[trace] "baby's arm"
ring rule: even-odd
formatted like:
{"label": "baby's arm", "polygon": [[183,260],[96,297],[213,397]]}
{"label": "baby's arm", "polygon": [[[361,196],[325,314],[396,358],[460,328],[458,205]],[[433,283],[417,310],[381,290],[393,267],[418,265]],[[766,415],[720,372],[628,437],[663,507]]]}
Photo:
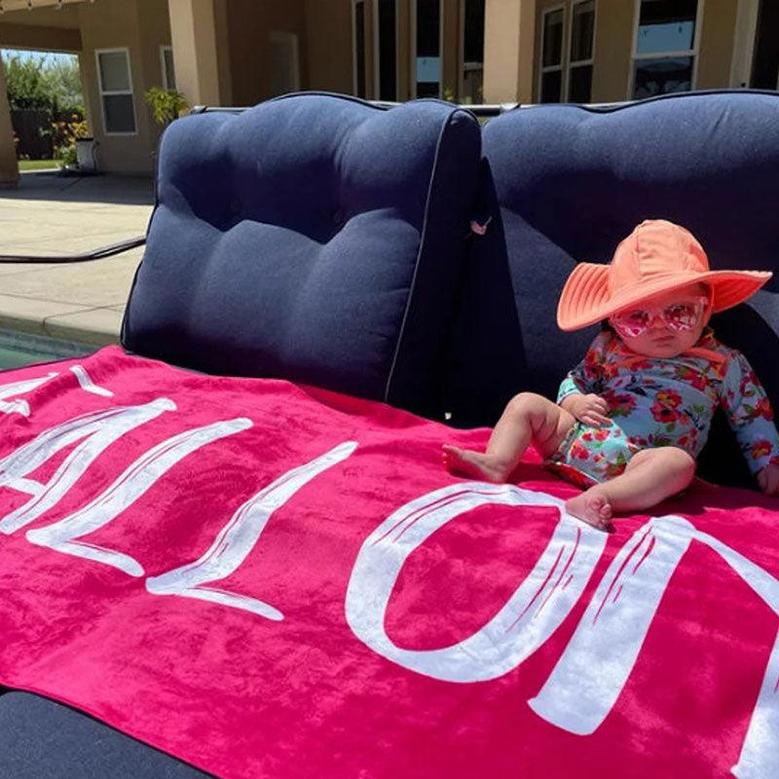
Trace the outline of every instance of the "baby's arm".
{"label": "baby's arm", "polygon": [[601,333],[592,342],[584,359],[575,368],[570,371],[560,385],[556,403],[578,420],[593,426],[609,425],[611,420],[606,416],[609,404],[597,394],[601,389],[601,374],[600,369],[604,356],[604,346],[608,338],[608,333]]}
{"label": "baby's arm", "polygon": [[779,494],[779,434],[774,423],[773,409],[762,385],[744,355],[731,349],[732,355],[728,362],[727,371],[724,381],[721,403],[731,427],[734,431],[750,468],[763,492],[770,495]]}

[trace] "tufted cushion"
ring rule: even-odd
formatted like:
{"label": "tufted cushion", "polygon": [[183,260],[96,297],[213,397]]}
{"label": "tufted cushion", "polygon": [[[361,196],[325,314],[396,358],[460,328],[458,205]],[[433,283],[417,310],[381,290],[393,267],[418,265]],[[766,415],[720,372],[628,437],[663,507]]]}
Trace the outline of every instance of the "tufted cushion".
{"label": "tufted cushion", "polygon": [[214,373],[281,377],[407,407],[426,414],[438,414],[442,354],[462,263],[480,156],[480,128],[471,114],[439,101],[418,101],[385,111],[352,98],[301,93],[272,100],[240,114],[208,113],[177,120],[165,133],[160,149],[156,207],[149,228],[147,247],[128,304],[122,335],[124,347],[140,354]]}
{"label": "tufted cushion", "polygon": [[158,751],[66,706],[29,693],[10,692],[0,695],[0,777],[18,779],[102,779],[109,776],[114,779],[205,779],[208,775],[164,753]]}
{"label": "tufted cushion", "polygon": [[[608,262],[618,241],[644,218],[666,218],[688,227],[707,249],[712,267],[779,270],[779,233],[776,226],[779,197],[779,96],[775,93],[721,92],[681,94],[600,110],[568,105],[539,106],[515,110],[488,122],[483,134],[484,152],[492,171],[495,188],[486,192],[500,218],[490,233],[474,245],[452,366],[449,405],[460,424],[493,424],[506,400],[519,389],[554,395],[562,377],[582,356],[597,328],[571,334],[559,332],[555,321],[556,305],[563,283],[577,261]],[[713,324],[720,339],[746,353],[779,409],[779,297],[777,276],[746,305],[716,317]],[[702,460],[703,474],[727,482],[748,480],[741,456],[720,418]]]}

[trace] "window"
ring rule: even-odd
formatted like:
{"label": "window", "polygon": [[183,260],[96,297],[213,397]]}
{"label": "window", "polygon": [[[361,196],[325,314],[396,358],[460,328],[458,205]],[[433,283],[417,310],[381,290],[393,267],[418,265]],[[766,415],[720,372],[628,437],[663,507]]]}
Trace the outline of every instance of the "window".
{"label": "window", "polygon": [[112,49],[110,50],[96,50],[98,77],[98,84],[101,98],[104,130],[107,135],[116,134],[136,134],[136,124],[128,49]]}
{"label": "window", "polygon": [[460,102],[465,104],[482,103],[483,99],[485,0],[461,0],[461,10],[462,30],[461,34],[462,48],[462,66],[460,88]]}
{"label": "window", "polygon": [[358,97],[365,99],[367,95],[366,88],[366,38],[365,33],[366,15],[365,0],[353,0],[353,51],[354,73],[354,94]]}
{"label": "window", "polygon": [[168,46],[161,46],[160,51],[162,75],[162,85],[165,90],[176,90],[176,83],[172,47]]}
{"label": "window", "polygon": [[591,94],[593,67],[593,44],[595,24],[595,4],[594,0],[573,3],[571,11],[568,77],[568,100],[577,103],[588,103],[591,99]]}
{"label": "window", "polygon": [[397,101],[397,35],[396,0],[376,0],[376,7],[374,17],[376,21],[375,39],[376,43],[374,50],[377,54],[376,83],[375,93],[381,101]]}
{"label": "window", "polygon": [[541,103],[560,102],[562,98],[562,74],[564,7],[544,10],[542,21],[542,36],[540,82],[539,95]]}
{"label": "window", "polygon": [[414,47],[414,61],[412,71],[416,97],[441,97],[441,91],[441,4],[441,0],[415,0],[415,12],[412,18],[415,24]]}
{"label": "window", "polygon": [[280,95],[300,90],[299,75],[298,48],[298,36],[293,33],[278,31],[272,31],[269,36],[270,50],[270,89],[272,95]]}
{"label": "window", "polygon": [[688,91],[693,88],[695,62],[699,24],[698,16],[700,3],[696,0],[639,0],[632,80],[632,97],[638,99],[666,93]]}

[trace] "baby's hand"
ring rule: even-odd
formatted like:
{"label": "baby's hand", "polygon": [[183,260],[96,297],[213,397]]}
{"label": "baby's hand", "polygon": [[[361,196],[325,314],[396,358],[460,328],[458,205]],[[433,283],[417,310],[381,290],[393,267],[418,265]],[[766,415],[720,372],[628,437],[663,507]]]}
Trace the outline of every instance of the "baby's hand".
{"label": "baby's hand", "polygon": [[605,400],[596,394],[587,394],[585,395],[572,395],[565,399],[564,404],[564,408],[570,412],[576,419],[586,424],[593,426],[607,426],[611,424],[611,420],[606,415],[608,411],[608,405]]}
{"label": "baby's hand", "polygon": [[779,494],[779,465],[769,464],[757,473],[757,478],[758,484],[764,493],[771,496]]}

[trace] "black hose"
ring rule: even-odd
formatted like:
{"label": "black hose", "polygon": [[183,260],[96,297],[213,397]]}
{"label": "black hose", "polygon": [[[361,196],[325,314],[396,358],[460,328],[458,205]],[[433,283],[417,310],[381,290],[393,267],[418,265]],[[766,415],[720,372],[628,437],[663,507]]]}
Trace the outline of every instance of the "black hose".
{"label": "black hose", "polygon": [[119,254],[146,243],[146,235],[136,237],[88,251],[76,254],[52,256],[34,255],[10,255],[0,254],[0,264],[45,263],[61,264],[93,261]]}

